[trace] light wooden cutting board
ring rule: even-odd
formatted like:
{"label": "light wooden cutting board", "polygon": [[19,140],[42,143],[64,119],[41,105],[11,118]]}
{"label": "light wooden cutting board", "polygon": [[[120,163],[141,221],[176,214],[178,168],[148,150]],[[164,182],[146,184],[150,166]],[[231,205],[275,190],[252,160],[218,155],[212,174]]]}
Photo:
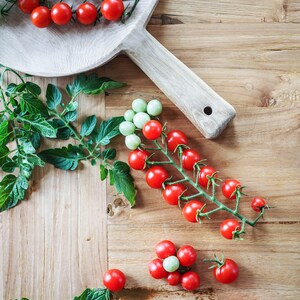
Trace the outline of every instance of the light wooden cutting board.
{"label": "light wooden cutting board", "polygon": [[[113,217],[107,217],[107,204],[114,201],[116,197],[112,191],[99,181],[97,169],[85,164],[79,171],[71,173],[55,169],[50,166],[35,172],[29,199],[10,211],[0,214],[0,299],[10,300],[25,296],[33,300],[68,300],[88,287],[101,286],[101,276],[106,269],[114,267],[121,268],[128,276],[128,289],[120,294],[120,299],[177,299],[263,299],[300,299],[299,263],[300,183],[298,150],[300,146],[300,64],[299,1],[261,0],[224,0],[214,1],[192,0],[188,2],[177,0],[161,0],[148,28],[154,36],[231,103],[237,109],[237,118],[216,141],[206,141],[183,115],[127,57],[120,57],[98,70],[98,73],[129,84],[121,90],[114,90],[109,96],[81,97],[80,114],[83,118],[92,112],[103,118],[122,114],[134,98],[138,97],[162,99],[165,110],[163,120],[168,122],[169,128],[184,130],[189,135],[192,146],[197,148],[221,173],[223,177],[235,177],[248,186],[248,194],[266,197],[270,205],[275,207],[255,229],[248,228],[248,233],[243,242],[233,242],[222,239],[218,232],[219,224],[225,216],[221,214],[201,225],[187,224],[181,216],[180,211],[165,204],[159,192],[151,190],[145,184],[142,173],[134,172],[139,193],[136,209],[122,210]],[[202,282],[200,291],[196,293],[186,293],[177,288],[171,288],[163,282],[151,279],[147,272],[147,265],[154,255],[153,246],[162,238],[172,239],[178,245],[189,243],[197,248],[199,256],[197,266]],[[241,265],[241,276],[235,284],[228,286],[215,283],[211,273],[200,259],[222,251]],[[250,198],[246,198],[241,205],[243,212],[252,215],[249,205]],[[70,77],[50,80],[62,87],[71,81]],[[127,153],[121,138],[116,142],[122,151],[121,159],[126,159]],[[49,80],[35,78],[37,82],[45,87]]]}

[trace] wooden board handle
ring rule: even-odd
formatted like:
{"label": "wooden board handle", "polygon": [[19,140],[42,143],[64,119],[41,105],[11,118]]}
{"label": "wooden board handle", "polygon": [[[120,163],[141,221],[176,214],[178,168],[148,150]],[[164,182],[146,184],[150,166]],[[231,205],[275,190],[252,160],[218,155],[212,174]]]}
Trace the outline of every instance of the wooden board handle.
{"label": "wooden board handle", "polygon": [[150,34],[143,28],[137,28],[132,31],[131,35],[127,37],[123,44],[126,53],[166,95],[190,120],[200,131],[206,138],[214,138],[218,136],[227,125],[235,116],[235,109],[221,97],[193,72],[185,65],[164,47]]}

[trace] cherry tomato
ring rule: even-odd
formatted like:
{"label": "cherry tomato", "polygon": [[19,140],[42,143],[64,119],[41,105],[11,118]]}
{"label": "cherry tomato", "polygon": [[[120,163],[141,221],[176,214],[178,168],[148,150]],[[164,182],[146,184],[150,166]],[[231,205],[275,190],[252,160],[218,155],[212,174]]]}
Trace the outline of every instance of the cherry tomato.
{"label": "cherry tomato", "polygon": [[236,191],[236,188],[241,186],[240,182],[234,179],[227,179],[229,180],[225,180],[223,185],[222,188],[222,192],[224,196],[228,199],[232,199],[230,200],[236,199],[236,194],[232,194]]}
{"label": "cherry tomato", "polygon": [[149,263],[148,268],[150,274],[153,278],[157,279],[161,279],[167,277],[168,273],[163,267],[163,262],[161,259],[157,258],[155,259],[154,259]]}
{"label": "cherry tomato", "polygon": [[[201,209],[204,205],[205,204],[198,200],[191,200],[184,205],[183,210],[183,215],[186,220],[193,223],[199,222],[197,220],[197,214],[198,210],[202,210]],[[204,214],[206,211],[205,207],[202,211]],[[203,219],[203,218],[204,217],[200,218]]]}
{"label": "cherry tomato", "polygon": [[163,240],[156,245],[155,250],[156,254],[159,258],[164,259],[170,256],[174,256],[176,252],[176,247],[174,243],[168,240]]}
{"label": "cherry tomato", "polygon": [[185,245],[180,248],[177,253],[177,256],[182,266],[188,267],[194,264],[196,260],[197,256],[197,252],[196,251],[193,247],[189,245]]}
{"label": "cherry tomato", "polygon": [[196,272],[190,271],[188,272],[187,272],[182,275],[181,284],[184,289],[188,291],[192,291],[197,289],[200,285],[200,279],[199,275]]}
{"label": "cherry tomato", "polygon": [[220,226],[220,232],[224,238],[229,239],[234,239],[234,235],[233,232],[234,232],[241,229],[240,225],[238,221],[234,219],[226,219]]}
{"label": "cherry tomato", "polygon": [[[203,166],[205,167],[201,167],[200,172],[198,179],[198,182],[201,186],[206,188],[208,184],[209,180],[207,177],[208,176],[212,176],[216,171],[213,167],[209,166]],[[218,176],[218,174],[215,174],[214,177],[217,178]]]}
{"label": "cherry tomato", "polygon": [[159,138],[161,136],[162,132],[162,127],[161,123],[156,120],[151,120],[147,122],[146,122],[143,127],[143,135],[149,140],[155,140]]}
{"label": "cherry tomato", "polygon": [[47,7],[43,6],[39,6],[33,10],[31,14],[31,21],[33,25],[39,28],[44,28],[49,26],[51,22],[51,15],[50,11]]}
{"label": "cherry tomato", "polygon": [[103,279],[103,283],[106,288],[113,292],[117,292],[123,289],[125,285],[126,281],[126,278],[123,272],[117,269],[110,269],[104,274]]}
{"label": "cherry tomato", "polygon": [[136,170],[141,170],[145,169],[146,165],[146,161],[149,156],[149,152],[145,150],[141,150],[137,149],[132,151],[131,151],[128,157],[128,162],[131,168],[135,169]]}
{"label": "cherry tomato", "polygon": [[258,212],[262,211],[262,209],[266,207],[266,201],[262,198],[254,198],[252,201],[251,206],[254,211]]}
{"label": "cherry tomato", "polygon": [[54,5],[51,10],[51,17],[54,23],[58,25],[65,25],[71,20],[72,16],[72,11],[70,7],[67,3],[59,2]]}
{"label": "cherry tomato", "polygon": [[172,272],[167,275],[166,281],[167,281],[169,285],[174,286],[180,283],[181,281],[181,274],[177,271],[173,272]]}
{"label": "cherry tomato", "polygon": [[76,11],[76,17],[79,22],[84,25],[89,25],[95,23],[95,22],[97,18],[97,13],[98,15],[97,9],[94,4],[93,4],[89,2],[85,2],[80,5],[79,6]]}
{"label": "cherry tomato", "polygon": [[193,170],[195,163],[197,163],[201,158],[197,151],[193,149],[187,149],[183,151],[182,156],[182,165],[184,169],[189,170]]}
{"label": "cherry tomato", "polygon": [[101,12],[104,18],[111,21],[116,21],[120,19],[124,11],[124,5],[122,0],[104,0],[101,5]]}
{"label": "cherry tomato", "polygon": [[174,184],[172,185],[167,185],[163,191],[162,193],[163,195],[164,200],[169,204],[172,205],[178,205],[179,197],[183,194],[186,189],[182,184]]}
{"label": "cherry tomato", "polygon": [[26,14],[31,14],[34,9],[40,5],[40,0],[18,0],[18,6],[20,10]]}
{"label": "cherry tomato", "polygon": [[151,188],[158,189],[162,188],[163,183],[165,182],[168,177],[168,173],[167,172],[163,167],[159,166],[153,166],[147,171],[146,176],[146,181],[147,183]]}
{"label": "cherry tomato", "polygon": [[230,259],[226,259],[223,266],[219,267],[216,266],[213,270],[214,276],[219,283],[227,284],[231,283],[236,280],[239,274],[239,266],[234,261]]}
{"label": "cherry tomato", "polygon": [[172,152],[174,152],[176,148],[180,145],[187,145],[188,141],[187,137],[186,136],[182,131],[178,130],[172,130],[174,131],[170,131],[167,135],[167,139],[168,149]]}

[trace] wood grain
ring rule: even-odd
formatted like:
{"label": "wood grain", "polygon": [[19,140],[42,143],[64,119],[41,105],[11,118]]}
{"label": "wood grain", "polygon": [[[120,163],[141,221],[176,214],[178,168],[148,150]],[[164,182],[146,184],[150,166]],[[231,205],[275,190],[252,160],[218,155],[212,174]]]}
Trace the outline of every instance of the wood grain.
{"label": "wood grain", "polygon": [[[247,186],[248,197],[242,200],[241,210],[250,217],[256,216],[249,208],[249,200],[255,195],[263,196],[274,209],[267,212],[265,219],[258,224],[256,229],[247,228],[245,240],[237,243],[225,240],[219,236],[218,227],[225,215],[219,214],[212,220],[201,225],[185,223],[178,209],[167,206],[162,199],[159,191],[150,190],[144,182],[144,172],[133,172],[139,192],[136,208],[130,210],[122,205],[114,208],[114,215],[106,220],[106,202],[114,202],[117,197],[111,189],[100,183],[97,169],[87,165],[72,174],[49,167],[34,173],[32,192],[29,199],[10,211],[0,215],[0,299],[9,300],[26,296],[32,300],[68,300],[88,286],[93,287],[101,285],[101,276],[106,267],[121,267],[128,277],[128,288],[117,297],[124,300],[197,299],[248,299],[252,300],[279,299],[297,300],[300,296],[299,268],[300,224],[300,162],[298,151],[300,143],[300,45],[298,25],[291,15],[288,22],[260,23],[261,15],[272,16],[274,7],[280,7],[283,1],[253,1],[243,8],[244,1],[198,1],[194,3],[194,11],[204,11],[203,5],[207,5],[207,14],[213,17],[212,4],[222,11],[222,7],[240,7],[241,13],[234,15],[234,9],[228,9],[228,21],[221,24],[181,24],[169,26],[149,26],[149,30],[156,38],[237,109],[237,117],[217,140],[211,141],[205,140],[190,122],[164,95],[139,68],[125,56],[121,56],[99,69],[98,73],[128,83],[126,87],[111,92],[105,97],[82,97],[80,104],[82,118],[92,112],[101,117],[122,114],[136,97],[162,99],[165,109],[162,121],[168,121],[168,128],[179,128],[189,135],[191,146],[197,148],[210,163],[220,170],[223,178],[236,177]],[[147,263],[154,257],[154,245],[162,238],[169,238],[179,245],[190,243],[197,248],[199,257],[197,265],[202,281],[201,289],[195,293],[186,293],[177,288],[172,289],[162,281],[153,281],[147,273]],[[232,286],[218,285],[200,259],[222,251],[241,265],[241,278]],[[178,6],[179,1],[162,0],[154,15],[173,13],[180,16],[187,14],[188,8]],[[114,142],[122,152],[119,158],[126,161],[127,153],[121,137]],[[63,88],[71,77],[50,80]],[[47,80],[35,77],[34,81],[46,86]],[[298,1],[289,1],[288,16],[291,7],[296,7]]]}

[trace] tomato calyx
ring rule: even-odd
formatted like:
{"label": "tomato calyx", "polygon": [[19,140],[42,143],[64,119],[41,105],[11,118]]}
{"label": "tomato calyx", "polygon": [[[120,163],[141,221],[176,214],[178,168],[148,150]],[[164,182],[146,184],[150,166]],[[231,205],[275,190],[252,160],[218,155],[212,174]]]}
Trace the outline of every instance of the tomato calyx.
{"label": "tomato calyx", "polygon": [[215,264],[210,266],[208,269],[212,269],[216,267],[219,269],[224,266],[224,265],[226,261],[224,254],[223,252],[220,260],[216,254],[214,254],[214,259],[203,259],[203,262],[208,263],[208,262],[217,263]]}
{"label": "tomato calyx", "polygon": [[205,202],[204,205],[201,207],[202,208],[198,210],[196,215],[196,219],[198,223],[202,224],[202,219],[204,218],[211,219],[207,213],[205,212],[206,210],[206,205],[207,205]]}
{"label": "tomato calyx", "polygon": [[230,198],[232,198],[234,196],[241,197],[243,194],[243,196],[247,196],[247,194],[243,192],[243,189],[247,187],[244,184],[243,186],[237,185],[234,192],[231,194]]}

